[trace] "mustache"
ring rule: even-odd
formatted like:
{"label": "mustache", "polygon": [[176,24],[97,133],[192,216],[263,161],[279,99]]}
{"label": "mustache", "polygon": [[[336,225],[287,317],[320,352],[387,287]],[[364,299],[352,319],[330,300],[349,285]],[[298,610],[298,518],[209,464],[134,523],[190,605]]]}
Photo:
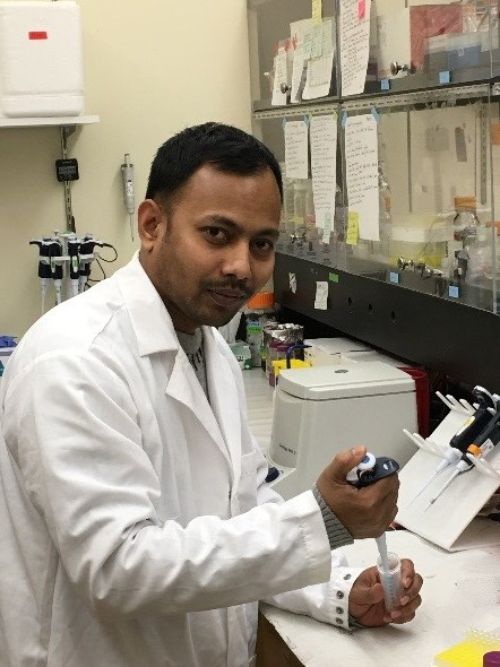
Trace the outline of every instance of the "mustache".
{"label": "mustache", "polygon": [[242,296],[250,298],[253,294],[255,290],[245,281],[239,280],[235,280],[227,280],[218,282],[214,282],[206,283],[205,286],[206,289],[215,290],[228,290],[242,293]]}

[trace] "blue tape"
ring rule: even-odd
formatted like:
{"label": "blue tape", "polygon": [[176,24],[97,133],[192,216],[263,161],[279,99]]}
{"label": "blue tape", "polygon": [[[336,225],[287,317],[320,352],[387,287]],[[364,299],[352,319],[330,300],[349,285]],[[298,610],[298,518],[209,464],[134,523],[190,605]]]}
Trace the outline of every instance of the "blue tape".
{"label": "blue tape", "polygon": [[388,79],[382,79],[380,82],[382,92],[383,91],[389,91],[390,89],[390,80]]}
{"label": "blue tape", "polygon": [[282,127],[285,128],[287,121],[287,119],[285,118],[283,118],[282,123]]}
{"label": "blue tape", "polygon": [[439,74],[439,82],[441,85],[445,85],[450,83],[451,82],[451,78],[450,71],[440,71]]}
{"label": "blue tape", "polygon": [[459,291],[459,287],[455,285],[450,285],[448,289],[448,293],[449,297],[454,298],[459,298],[460,294]]}
{"label": "blue tape", "polygon": [[14,347],[17,345],[14,337],[6,335],[1,335],[0,338],[0,348],[7,348]]}
{"label": "blue tape", "polygon": [[389,275],[389,279],[391,283],[395,284],[399,284],[399,274],[396,272],[390,272]]}
{"label": "blue tape", "polygon": [[345,129],[347,123],[348,117],[347,113],[345,110],[342,115],[341,123],[343,128]]}
{"label": "blue tape", "polygon": [[311,119],[310,116],[304,116],[304,123],[308,126],[310,126]]}
{"label": "blue tape", "polygon": [[380,122],[380,115],[376,108],[374,107],[372,107],[371,111],[372,115],[378,124],[379,120]]}

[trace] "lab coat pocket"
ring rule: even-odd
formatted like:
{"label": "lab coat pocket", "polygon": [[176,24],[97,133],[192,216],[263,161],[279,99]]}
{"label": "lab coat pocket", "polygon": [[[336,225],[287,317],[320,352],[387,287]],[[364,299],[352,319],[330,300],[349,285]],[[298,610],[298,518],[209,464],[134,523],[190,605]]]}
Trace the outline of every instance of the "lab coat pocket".
{"label": "lab coat pocket", "polygon": [[256,455],[253,451],[242,456],[241,463],[241,474],[238,489],[238,500],[240,512],[243,513],[255,507],[257,503],[257,466],[258,460]]}

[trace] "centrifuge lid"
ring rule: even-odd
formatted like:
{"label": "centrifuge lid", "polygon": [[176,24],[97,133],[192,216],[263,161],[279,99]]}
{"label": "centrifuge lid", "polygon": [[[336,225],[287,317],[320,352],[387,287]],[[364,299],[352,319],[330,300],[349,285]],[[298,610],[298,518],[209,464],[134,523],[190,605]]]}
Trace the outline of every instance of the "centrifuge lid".
{"label": "centrifuge lid", "polygon": [[280,372],[278,386],[280,390],[299,398],[310,400],[322,400],[390,394],[415,391],[413,379],[405,372],[382,362],[369,361],[298,369],[287,369]]}

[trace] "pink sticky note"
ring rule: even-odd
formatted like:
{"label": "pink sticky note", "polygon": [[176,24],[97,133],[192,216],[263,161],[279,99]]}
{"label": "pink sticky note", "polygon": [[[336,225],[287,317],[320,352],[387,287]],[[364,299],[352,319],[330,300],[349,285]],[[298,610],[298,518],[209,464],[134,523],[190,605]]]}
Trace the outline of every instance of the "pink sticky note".
{"label": "pink sticky note", "polygon": [[365,18],[366,12],[366,0],[358,0],[358,16],[359,20],[363,20]]}

